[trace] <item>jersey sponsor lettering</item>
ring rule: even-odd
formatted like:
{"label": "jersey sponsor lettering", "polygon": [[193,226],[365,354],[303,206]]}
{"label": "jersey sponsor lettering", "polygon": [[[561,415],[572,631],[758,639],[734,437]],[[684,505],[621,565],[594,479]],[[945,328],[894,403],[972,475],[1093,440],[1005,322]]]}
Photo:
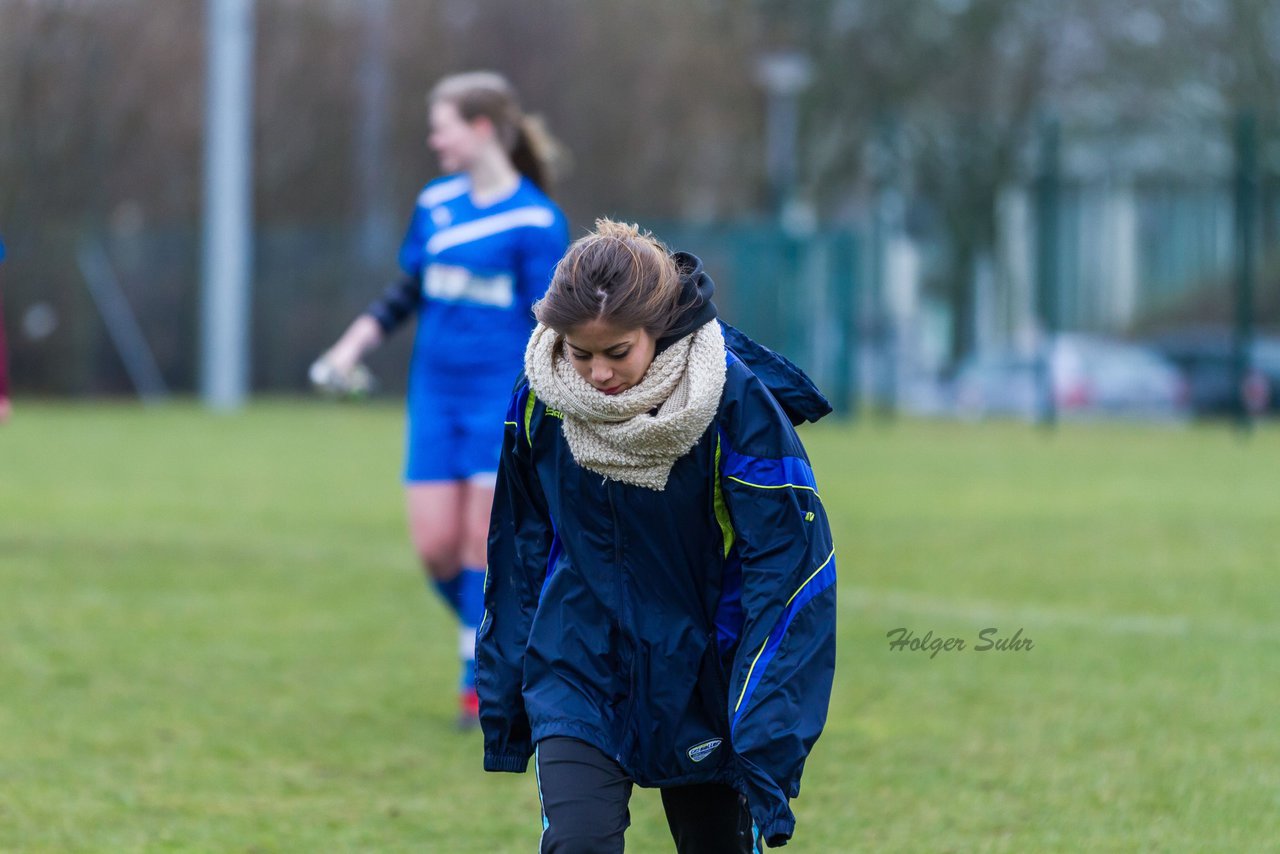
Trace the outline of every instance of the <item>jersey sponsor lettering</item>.
{"label": "jersey sponsor lettering", "polygon": [[479,275],[465,268],[440,264],[431,264],[425,269],[423,277],[423,292],[429,298],[449,302],[464,302],[509,309],[514,304],[515,294],[514,276],[505,273],[487,276]]}

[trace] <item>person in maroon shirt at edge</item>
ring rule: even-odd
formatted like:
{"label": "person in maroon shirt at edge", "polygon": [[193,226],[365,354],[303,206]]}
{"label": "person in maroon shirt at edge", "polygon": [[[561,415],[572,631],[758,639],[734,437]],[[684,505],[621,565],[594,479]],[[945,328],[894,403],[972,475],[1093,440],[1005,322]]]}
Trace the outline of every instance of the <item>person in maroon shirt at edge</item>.
{"label": "person in maroon shirt at edge", "polygon": [[[7,349],[4,331],[4,322],[2,306],[2,299],[0,299],[0,424],[6,423],[11,414],[12,407],[9,396]],[[4,241],[0,238],[0,262],[3,262],[5,255]]]}

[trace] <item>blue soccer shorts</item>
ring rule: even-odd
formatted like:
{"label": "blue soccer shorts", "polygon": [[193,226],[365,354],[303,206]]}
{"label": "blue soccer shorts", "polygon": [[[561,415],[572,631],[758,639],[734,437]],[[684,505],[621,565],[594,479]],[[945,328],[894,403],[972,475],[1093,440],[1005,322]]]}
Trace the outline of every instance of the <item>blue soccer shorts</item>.
{"label": "blue soccer shorts", "polygon": [[420,389],[411,399],[407,419],[404,482],[410,483],[469,480],[493,482],[498,468],[509,395],[499,392],[481,396],[471,395],[464,399],[453,396],[434,395]]}

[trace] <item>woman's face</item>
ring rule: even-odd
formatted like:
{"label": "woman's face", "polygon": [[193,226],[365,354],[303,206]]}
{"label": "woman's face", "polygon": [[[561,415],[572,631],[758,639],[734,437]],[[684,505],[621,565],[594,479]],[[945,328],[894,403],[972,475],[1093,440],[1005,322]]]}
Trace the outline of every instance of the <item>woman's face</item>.
{"label": "woman's face", "polygon": [[479,118],[471,122],[464,119],[454,104],[446,101],[438,101],[430,107],[430,129],[428,145],[438,158],[442,170],[447,173],[466,171],[476,162],[482,149],[493,137],[492,125],[487,119]]}
{"label": "woman's face", "polygon": [[621,329],[599,318],[572,328],[565,335],[566,349],[572,364],[579,375],[600,392],[610,395],[617,394],[639,384],[655,355],[656,339],[645,329]]}

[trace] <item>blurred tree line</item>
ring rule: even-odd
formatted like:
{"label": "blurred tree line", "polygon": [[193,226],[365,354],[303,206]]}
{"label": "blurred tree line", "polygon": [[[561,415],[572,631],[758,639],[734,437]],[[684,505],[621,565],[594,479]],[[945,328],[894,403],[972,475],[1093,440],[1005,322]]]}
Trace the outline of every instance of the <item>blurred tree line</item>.
{"label": "blurred tree line", "polygon": [[[253,201],[256,219],[254,381],[259,388],[290,388],[302,378],[300,361],[339,329],[393,271],[394,249],[418,188],[436,172],[425,144],[425,93],[443,73],[481,67],[504,71],[572,154],[572,170],[555,191],[578,233],[600,214],[706,223],[771,217],[764,134],[766,102],[758,76],[759,58],[773,50],[796,51],[813,65],[812,84],[802,93],[795,195],[819,222],[864,226],[885,187],[908,199],[907,228],[935,228],[949,236],[945,272],[930,283],[952,308],[954,355],[971,349],[974,267],[992,252],[1000,187],[1032,176],[1037,122],[1051,112],[1080,134],[1108,135],[1134,128],[1174,135],[1189,127],[1223,133],[1235,110],[1247,106],[1274,122],[1280,93],[1280,8],[1262,0],[699,0],[256,0]],[[171,386],[195,387],[205,57],[203,0],[0,0],[0,226],[12,253],[3,273],[18,391],[113,392],[129,388],[75,265],[77,248],[85,239],[102,240]],[[1263,168],[1275,172],[1280,155],[1264,147]],[[58,323],[27,323],[31,305]]]}
{"label": "blurred tree line", "polygon": [[[777,19],[799,25],[793,36],[810,47],[821,69],[806,104],[806,181],[821,210],[869,204],[887,187],[909,200],[906,230],[944,233],[946,256],[931,284],[949,308],[952,364],[974,349],[977,266],[990,261],[996,239],[998,198],[1004,188],[1036,179],[1039,131],[1047,119],[1062,121],[1063,137],[1076,143],[1066,168],[1082,181],[1138,176],[1177,183],[1195,179],[1230,184],[1231,162],[1206,162],[1201,150],[1229,148],[1232,123],[1241,109],[1256,113],[1265,132],[1260,166],[1268,246],[1280,242],[1275,223],[1280,184],[1280,5],[1268,0],[937,0],[930,2],[875,2],[871,0],[775,0],[767,5]],[[1273,281],[1261,297],[1272,322],[1280,321],[1280,290]]]}

